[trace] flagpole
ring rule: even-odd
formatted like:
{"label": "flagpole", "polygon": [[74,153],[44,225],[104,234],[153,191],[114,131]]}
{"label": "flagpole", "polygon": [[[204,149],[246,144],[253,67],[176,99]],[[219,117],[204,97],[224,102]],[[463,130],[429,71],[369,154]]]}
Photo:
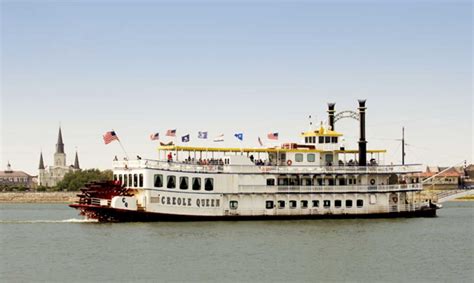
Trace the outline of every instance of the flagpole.
{"label": "flagpole", "polygon": [[124,152],[126,157],[127,157],[127,161],[129,158],[128,153],[126,151],[122,143],[121,142],[120,138],[118,138],[118,135],[117,135],[115,130],[112,129],[112,131],[116,134],[117,138],[117,140],[119,143],[121,147]]}

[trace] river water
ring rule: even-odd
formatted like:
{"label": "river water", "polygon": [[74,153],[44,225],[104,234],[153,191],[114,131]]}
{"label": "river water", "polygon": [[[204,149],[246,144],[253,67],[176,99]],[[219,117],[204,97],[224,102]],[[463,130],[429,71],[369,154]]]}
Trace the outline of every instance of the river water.
{"label": "river water", "polygon": [[276,281],[299,282],[331,281],[388,282],[472,282],[474,278],[474,202],[452,202],[446,204],[435,218],[321,220],[221,222],[155,223],[120,223],[106,224],[82,221],[74,210],[60,204],[0,204],[0,231],[1,237],[0,282],[102,282],[106,281],[125,282],[211,281],[216,282],[265,282]]}

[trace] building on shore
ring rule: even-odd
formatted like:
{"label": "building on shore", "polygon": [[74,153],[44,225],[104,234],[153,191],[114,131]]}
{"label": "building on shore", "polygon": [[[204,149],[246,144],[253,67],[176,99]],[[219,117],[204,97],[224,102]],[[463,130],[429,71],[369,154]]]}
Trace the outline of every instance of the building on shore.
{"label": "building on shore", "polygon": [[[461,167],[455,167],[448,169],[448,167],[428,166],[425,172],[420,173],[419,177],[420,177],[422,181],[428,180],[424,184],[425,186],[430,187],[430,186],[434,189],[455,189],[459,188],[464,177],[464,173]],[[432,179],[427,180],[428,178]]]}
{"label": "building on shore", "polygon": [[5,171],[0,171],[0,186],[22,187],[30,189],[35,188],[35,182],[33,181],[34,177],[23,171],[18,171],[12,170],[12,168],[10,162],[8,162],[7,167]]}
{"label": "building on shore", "polygon": [[467,188],[474,188],[474,164],[471,164],[467,166],[466,167],[464,170],[465,174],[464,182],[464,186]]}
{"label": "building on shore", "polygon": [[61,128],[59,128],[58,138],[56,146],[56,150],[54,154],[54,165],[45,167],[42,152],[40,154],[39,167],[38,182],[39,186],[43,186],[50,187],[56,186],[64,177],[68,172],[72,172],[80,170],[78,154],[76,150],[74,164],[70,165],[66,165],[66,154],[65,154]]}

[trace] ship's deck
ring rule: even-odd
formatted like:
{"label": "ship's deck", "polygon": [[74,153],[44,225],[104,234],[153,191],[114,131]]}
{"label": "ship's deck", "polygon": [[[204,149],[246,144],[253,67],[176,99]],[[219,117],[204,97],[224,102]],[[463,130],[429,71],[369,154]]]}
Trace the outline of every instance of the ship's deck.
{"label": "ship's deck", "polygon": [[321,166],[293,165],[289,166],[285,165],[278,166],[256,165],[204,165],[179,162],[174,162],[146,159],[130,160],[114,161],[113,166],[114,170],[133,169],[154,169],[183,172],[214,173],[247,174],[400,174],[417,173],[421,172],[421,165],[417,164],[405,165],[385,165],[363,166]]}

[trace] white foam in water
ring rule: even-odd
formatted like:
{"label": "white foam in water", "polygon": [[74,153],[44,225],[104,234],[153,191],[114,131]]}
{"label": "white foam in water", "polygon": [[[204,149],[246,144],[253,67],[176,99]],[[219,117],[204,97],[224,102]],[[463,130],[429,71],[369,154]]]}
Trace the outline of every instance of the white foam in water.
{"label": "white foam in water", "polygon": [[73,219],[57,220],[0,220],[0,223],[5,224],[27,224],[46,223],[95,223],[99,221],[95,219],[81,219],[71,218]]}

